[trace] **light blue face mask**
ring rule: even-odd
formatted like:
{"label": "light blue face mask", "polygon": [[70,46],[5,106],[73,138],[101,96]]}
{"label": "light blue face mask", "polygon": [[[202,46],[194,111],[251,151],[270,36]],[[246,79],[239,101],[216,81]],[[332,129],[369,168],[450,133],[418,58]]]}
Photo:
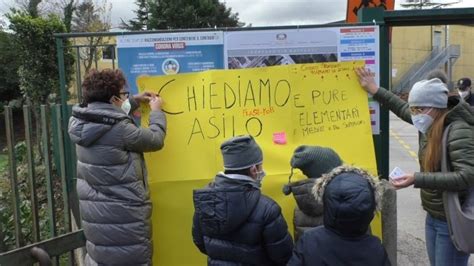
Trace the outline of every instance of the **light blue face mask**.
{"label": "light blue face mask", "polygon": [[426,134],[426,133],[431,126],[434,120],[429,114],[426,113],[422,114],[413,115],[411,116],[413,124],[421,133]]}
{"label": "light blue face mask", "polygon": [[266,173],[263,169],[262,171],[258,171],[257,174],[256,181],[259,183],[261,183],[263,179],[266,175]]}

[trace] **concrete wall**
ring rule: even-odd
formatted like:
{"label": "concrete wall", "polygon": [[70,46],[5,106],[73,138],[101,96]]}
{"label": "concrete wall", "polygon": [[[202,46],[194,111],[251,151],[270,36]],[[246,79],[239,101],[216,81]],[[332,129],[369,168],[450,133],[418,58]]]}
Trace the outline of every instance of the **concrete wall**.
{"label": "concrete wall", "polygon": [[[436,35],[435,31],[440,32],[440,43],[443,48],[445,44],[445,26],[421,26],[417,27],[396,27],[392,29],[392,84],[396,85],[403,76],[410,68],[414,64],[422,62],[431,51],[433,46],[436,42],[434,39]],[[467,77],[474,78],[474,26],[450,25],[448,29],[449,33],[449,44],[456,44],[461,46],[461,55],[454,64],[452,72],[452,79],[455,83],[460,77]]]}
{"label": "concrete wall", "polygon": [[396,27],[392,28],[392,69],[392,84],[397,84],[402,76],[409,70],[412,65],[420,62],[425,59],[427,55],[431,52],[432,47],[431,36],[431,26],[423,27]]}
{"label": "concrete wall", "polygon": [[469,26],[453,25],[449,27],[449,34],[450,44],[459,44],[461,47],[461,55],[458,59],[454,65],[453,70],[453,81],[456,82],[460,78],[464,77],[468,77],[474,80],[474,26]]}

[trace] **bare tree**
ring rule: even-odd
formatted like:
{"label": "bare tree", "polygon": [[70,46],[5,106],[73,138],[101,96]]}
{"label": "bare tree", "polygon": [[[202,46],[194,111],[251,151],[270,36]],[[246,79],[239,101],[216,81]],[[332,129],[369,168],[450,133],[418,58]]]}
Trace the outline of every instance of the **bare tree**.
{"label": "bare tree", "polygon": [[15,0],[14,3],[14,7],[13,5],[12,10],[17,11],[23,11],[33,17],[38,17],[45,13],[47,13],[47,5],[49,1],[45,0],[46,1],[40,0]]}
{"label": "bare tree", "polygon": [[5,21],[1,18],[0,19],[0,31],[4,31],[2,30],[5,29],[7,25]]}
{"label": "bare tree", "polygon": [[70,32],[71,30],[72,20],[74,13],[74,12],[76,9],[77,1],[75,0],[61,0],[61,5],[63,17],[63,21],[66,27],[67,32]]}
{"label": "bare tree", "polygon": [[40,4],[42,0],[30,0],[28,4],[28,9],[27,9],[29,13],[32,17],[38,17],[39,15],[38,9],[38,5]]}
{"label": "bare tree", "polygon": [[[107,2],[107,0],[95,1],[89,0],[85,0],[77,6],[72,19],[72,26],[71,28],[73,32],[103,32],[111,29],[110,14],[112,5]],[[79,61],[80,60],[87,74],[91,68],[93,63],[98,60],[98,58],[101,54],[101,50],[96,48],[99,46],[106,43],[108,39],[101,37],[86,37],[86,44],[88,47],[81,48]]]}
{"label": "bare tree", "polygon": [[405,3],[400,4],[402,7],[414,9],[432,8],[434,9],[452,5],[458,3],[459,3],[463,0],[453,0],[448,2],[444,2],[435,0],[405,0]]}
{"label": "bare tree", "polygon": [[80,0],[15,0],[15,4],[11,9],[15,11],[22,11],[26,12],[33,17],[37,17],[44,16],[50,14],[55,14],[59,16],[63,21],[66,27],[66,31],[69,32],[71,31],[71,23],[73,15],[77,5]]}

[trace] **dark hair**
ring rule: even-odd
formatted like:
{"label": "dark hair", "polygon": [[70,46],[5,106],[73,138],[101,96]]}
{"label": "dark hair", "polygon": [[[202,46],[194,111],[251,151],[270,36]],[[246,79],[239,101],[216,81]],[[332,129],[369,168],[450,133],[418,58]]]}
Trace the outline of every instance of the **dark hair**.
{"label": "dark hair", "polygon": [[122,71],[118,70],[106,69],[99,71],[93,68],[86,76],[82,84],[82,92],[84,103],[86,104],[94,102],[104,102],[109,103],[110,98],[113,96],[119,97],[120,91],[126,84],[126,80]]}
{"label": "dark hair", "polygon": [[443,70],[439,69],[436,69],[429,72],[426,77],[427,80],[432,80],[430,79],[436,78],[440,79],[444,84],[447,84],[448,82],[448,78],[446,74]]}

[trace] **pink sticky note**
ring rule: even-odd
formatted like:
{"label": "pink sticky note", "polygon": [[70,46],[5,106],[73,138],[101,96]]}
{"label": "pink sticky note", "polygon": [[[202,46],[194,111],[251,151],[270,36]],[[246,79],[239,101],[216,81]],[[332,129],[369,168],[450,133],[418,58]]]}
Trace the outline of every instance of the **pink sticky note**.
{"label": "pink sticky note", "polygon": [[282,145],[287,143],[286,134],[285,132],[275,132],[277,133],[273,133],[273,142],[276,144],[280,144]]}

